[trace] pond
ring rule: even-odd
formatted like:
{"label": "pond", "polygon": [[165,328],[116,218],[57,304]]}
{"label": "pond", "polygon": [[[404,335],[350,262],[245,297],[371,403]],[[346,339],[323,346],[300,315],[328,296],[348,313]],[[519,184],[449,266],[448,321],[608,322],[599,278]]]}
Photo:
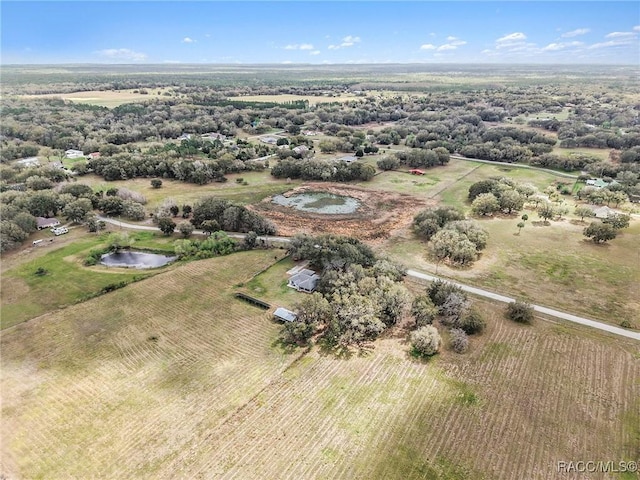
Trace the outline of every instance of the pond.
{"label": "pond", "polygon": [[121,251],[118,252],[106,254],[101,257],[101,264],[111,267],[119,267],[145,269],[150,268],[155,268],[164,266],[178,258],[175,256],[167,256],[163,255],[132,251]]}
{"label": "pond", "polygon": [[356,212],[360,206],[360,202],[356,199],[352,197],[338,195],[325,192],[306,192],[292,195],[288,197],[281,195],[277,195],[273,197],[272,202],[279,205],[292,207],[298,210],[315,213],[324,214],[348,214]]}

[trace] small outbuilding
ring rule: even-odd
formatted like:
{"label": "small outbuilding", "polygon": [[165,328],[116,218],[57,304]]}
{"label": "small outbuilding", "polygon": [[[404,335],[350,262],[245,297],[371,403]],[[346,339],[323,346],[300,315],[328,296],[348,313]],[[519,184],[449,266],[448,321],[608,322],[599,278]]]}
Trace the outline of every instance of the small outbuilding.
{"label": "small outbuilding", "polygon": [[293,312],[289,310],[282,307],[278,307],[274,313],[274,317],[276,320],[289,323],[289,322],[293,322],[297,320],[297,315]]}

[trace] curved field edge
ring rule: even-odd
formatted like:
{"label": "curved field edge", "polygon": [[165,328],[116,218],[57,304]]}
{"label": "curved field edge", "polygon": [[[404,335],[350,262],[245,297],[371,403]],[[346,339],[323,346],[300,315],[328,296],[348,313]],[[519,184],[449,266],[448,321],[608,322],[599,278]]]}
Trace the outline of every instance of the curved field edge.
{"label": "curved field edge", "polygon": [[285,354],[273,346],[279,329],[268,314],[233,298],[234,289],[274,262],[274,251],[256,251],[190,263],[117,291],[18,326],[1,335],[2,473],[12,478],[161,478],[173,477],[232,478],[519,478],[544,479],[555,475],[556,461],[586,458],[633,459],[637,454],[637,425],[640,420],[640,355],[635,344],[589,334],[572,327],[541,322],[526,328],[501,319],[501,309],[487,303],[479,305],[490,320],[486,334],[472,340],[472,351],[462,357],[446,351],[429,363],[409,359],[403,335],[376,341],[372,350],[346,360],[323,355],[315,349],[302,356]]}

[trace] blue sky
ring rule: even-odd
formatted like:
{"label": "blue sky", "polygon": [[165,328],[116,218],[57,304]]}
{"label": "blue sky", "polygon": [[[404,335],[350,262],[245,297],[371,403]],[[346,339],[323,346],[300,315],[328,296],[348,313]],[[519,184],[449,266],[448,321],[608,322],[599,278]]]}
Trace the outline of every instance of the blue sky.
{"label": "blue sky", "polygon": [[156,1],[133,2],[125,1],[99,2],[85,1],[63,2],[2,1],[0,5],[1,27],[0,63],[315,63],[581,63],[640,64],[640,7],[637,1],[581,2],[504,1],[500,2],[347,1],[227,2],[208,1],[188,2]]}

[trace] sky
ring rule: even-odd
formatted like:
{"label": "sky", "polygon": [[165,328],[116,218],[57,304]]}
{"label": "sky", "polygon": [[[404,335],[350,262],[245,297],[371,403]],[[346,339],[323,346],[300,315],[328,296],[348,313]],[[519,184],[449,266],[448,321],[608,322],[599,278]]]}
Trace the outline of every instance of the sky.
{"label": "sky", "polygon": [[99,1],[41,2],[3,0],[0,4],[1,33],[0,64],[110,63],[327,64],[363,63],[423,63],[640,64],[640,4],[636,1],[556,1],[552,2],[519,0],[492,2],[480,1],[288,1],[229,2],[215,1],[176,2],[172,1]]}

